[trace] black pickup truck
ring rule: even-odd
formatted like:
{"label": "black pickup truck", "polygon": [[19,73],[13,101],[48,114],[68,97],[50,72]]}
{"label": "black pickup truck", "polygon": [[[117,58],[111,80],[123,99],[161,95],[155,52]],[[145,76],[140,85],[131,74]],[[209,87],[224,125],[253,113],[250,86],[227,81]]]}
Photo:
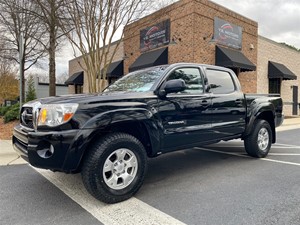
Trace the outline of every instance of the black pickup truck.
{"label": "black pickup truck", "polygon": [[147,158],[174,151],[239,138],[244,140],[245,150],[251,157],[266,157],[272,145],[276,140],[275,127],[281,125],[283,119],[281,98],[277,96],[247,95],[242,93],[239,81],[232,70],[217,66],[183,63],[176,64],[153,67],[133,72],[123,77],[107,88],[103,93],[62,96],[45,98],[27,103],[22,107],[20,117],[20,124],[14,128],[13,145],[16,151],[33,166],[58,171],[69,173],[81,172],[84,185],[89,192],[96,198],[107,203],[116,203],[127,199],[137,192],[143,182],[147,167]]}

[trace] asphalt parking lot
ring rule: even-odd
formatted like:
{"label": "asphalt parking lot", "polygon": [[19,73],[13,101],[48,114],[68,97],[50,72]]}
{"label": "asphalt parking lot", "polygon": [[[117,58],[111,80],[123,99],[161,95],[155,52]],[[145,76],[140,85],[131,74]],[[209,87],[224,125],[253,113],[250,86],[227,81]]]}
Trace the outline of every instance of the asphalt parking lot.
{"label": "asphalt parking lot", "polygon": [[150,160],[148,173],[143,186],[134,198],[118,204],[107,205],[95,200],[87,193],[82,185],[80,175],[69,175],[34,169],[28,165],[13,165],[0,167],[0,218],[1,224],[290,224],[300,225],[300,128],[278,132],[277,144],[274,144],[268,157],[264,159],[255,159],[247,156],[244,151],[243,142],[239,141],[224,142],[214,145],[171,153]]}

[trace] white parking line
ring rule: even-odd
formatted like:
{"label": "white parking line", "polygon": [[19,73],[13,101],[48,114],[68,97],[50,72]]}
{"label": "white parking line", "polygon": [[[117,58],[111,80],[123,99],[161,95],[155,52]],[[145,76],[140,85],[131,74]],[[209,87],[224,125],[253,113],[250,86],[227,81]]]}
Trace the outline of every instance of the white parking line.
{"label": "white parking line", "polygon": [[272,148],[281,149],[294,149],[297,150],[295,149],[299,150],[300,148],[298,147],[282,146],[273,145]]}
{"label": "white parking line", "polygon": [[74,201],[77,203],[102,223],[106,225],[137,225],[144,224],[163,225],[167,224],[174,225],[185,225],[182,222],[135,198],[133,197],[126,201],[116,204],[108,205],[101,202],[92,197],[85,189],[81,180],[80,175],[73,175],[61,173],[54,173],[46,170],[38,169],[33,167],[33,168],[62,191]]}
{"label": "white parking line", "polygon": [[267,155],[278,156],[300,156],[300,153],[270,153]]}
{"label": "white parking line", "polygon": [[[231,152],[226,152],[215,150],[203,148],[197,147],[195,148],[203,151],[213,152],[223,154],[231,155],[241,157],[252,158],[252,157],[245,155],[240,154]],[[296,163],[285,161],[269,159],[270,158],[259,158],[259,160],[273,162],[284,164],[298,166],[300,166],[300,163]]]}
{"label": "white parking line", "polygon": [[275,147],[280,146],[281,146],[289,148],[300,148],[300,146],[295,145],[283,144],[277,143],[274,145],[272,146],[277,146]]}

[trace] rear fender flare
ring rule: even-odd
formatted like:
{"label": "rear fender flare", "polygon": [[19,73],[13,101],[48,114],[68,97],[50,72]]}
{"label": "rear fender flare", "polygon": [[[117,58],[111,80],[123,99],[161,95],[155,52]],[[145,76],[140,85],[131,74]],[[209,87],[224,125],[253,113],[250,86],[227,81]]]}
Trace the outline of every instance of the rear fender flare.
{"label": "rear fender flare", "polygon": [[261,117],[260,116],[264,113],[269,112],[271,112],[273,116],[272,120],[276,119],[275,118],[275,109],[273,105],[269,102],[265,102],[263,103],[257,104],[249,107],[248,109],[246,121],[247,121],[247,125],[243,136],[246,136],[250,134],[252,130],[252,128],[256,119]]}

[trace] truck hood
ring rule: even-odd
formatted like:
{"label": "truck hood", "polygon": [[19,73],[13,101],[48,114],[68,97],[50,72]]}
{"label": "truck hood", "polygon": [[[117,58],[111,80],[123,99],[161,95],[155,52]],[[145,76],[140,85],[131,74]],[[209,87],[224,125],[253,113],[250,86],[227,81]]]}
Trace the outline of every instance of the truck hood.
{"label": "truck hood", "polygon": [[43,104],[53,104],[72,103],[77,103],[82,104],[89,103],[97,103],[111,101],[117,101],[129,99],[141,99],[149,97],[154,97],[154,96],[153,92],[114,92],[110,93],[90,94],[79,94],[65,95],[52,97],[42,98],[34,101],[34,102],[38,101]]}

